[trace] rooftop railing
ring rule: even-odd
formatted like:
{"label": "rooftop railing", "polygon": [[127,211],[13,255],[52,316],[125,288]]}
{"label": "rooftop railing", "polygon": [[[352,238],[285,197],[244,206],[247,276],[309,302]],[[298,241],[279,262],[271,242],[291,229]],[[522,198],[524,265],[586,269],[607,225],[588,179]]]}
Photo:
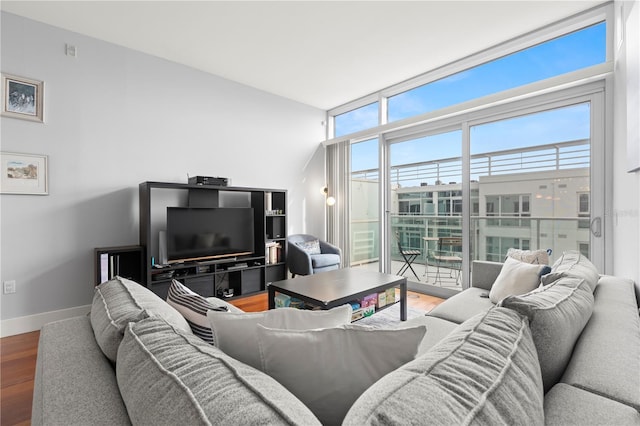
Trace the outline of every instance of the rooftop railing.
{"label": "rooftop railing", "polygon": [[[477,154],[471,156],[471,180],[477,180],[482,176],[489,176],[519,173],[546,171],[590,167],[590,144],[589,139],[577,140],[536,146]],[[400,187],[448,184],[454,181],[459,181],[462,175],[462,164],[460,156],[423,162],[411,163],[391,167],[391,184]],[[379,169],[352,171],[352,179],[379,181]]]}

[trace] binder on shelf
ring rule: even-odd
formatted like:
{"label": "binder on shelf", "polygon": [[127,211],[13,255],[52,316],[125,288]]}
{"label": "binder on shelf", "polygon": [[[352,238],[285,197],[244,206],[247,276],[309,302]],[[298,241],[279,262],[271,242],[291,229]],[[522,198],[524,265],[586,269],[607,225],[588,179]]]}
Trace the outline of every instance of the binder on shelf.
{"label": "binder on shelf", "polygon": [[272,193],[270,192],[265,192],[265,209],[267,212],[267,214],[271,214],[269,213],[272,209]]}
{"label": "binder on shelf", "polygon": [[99,284],[107,281],[110,279],[109,270],[109,254],[107,253],[102,253],[98,256],[100,256],[100,277]]}

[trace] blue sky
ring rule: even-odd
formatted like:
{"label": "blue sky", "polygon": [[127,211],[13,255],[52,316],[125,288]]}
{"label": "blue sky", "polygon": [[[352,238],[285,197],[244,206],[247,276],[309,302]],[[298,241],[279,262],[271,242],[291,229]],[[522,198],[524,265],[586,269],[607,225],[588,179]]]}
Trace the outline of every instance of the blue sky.
{"label": "blue sky", "polygon": [[[606,26],[602,23],[456,74],[390,98],[388,106],[390,122],[443,108],[448,106],[601,63],[606,60]],[[472,128],[471,153],[475,153],[530,146],[589,137],[589,104],[575,106]],[[391,162],[395,165],[457,156],[461,156],[460,132],[452,132],[404,143],[391,150]],[[379,106],[375,103],[336,117],[336,136],[347,134],[360,130],[377,126]],[[352,171],[377,167],[377,142],[365,142],[352,147]]]}

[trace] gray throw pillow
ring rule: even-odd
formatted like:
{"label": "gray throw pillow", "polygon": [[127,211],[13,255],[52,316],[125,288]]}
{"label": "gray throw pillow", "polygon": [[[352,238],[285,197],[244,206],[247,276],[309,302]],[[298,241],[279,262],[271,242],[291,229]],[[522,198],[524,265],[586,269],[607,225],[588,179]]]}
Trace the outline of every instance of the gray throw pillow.
{"label": "gray throw pillow", "polygon": [[553,283],[523,295],[507,297],[500,302],[500,306],[512,309],[528,317],[540,364],[545,392],[552,388],[560,379],[569,362],[576,342],[593,311],[594,299],[591,289],[584,279],[567,277],[563,277]]}
{"label": "gray throw pillow", "polygon": [[385,376],[368,389],[354,404],[345,418],[343,425],[401,425],[405,424],[464,425],[474,424],[487,425],[544,425],[543,396],[539,365],[527,319],[512,310],[497,307],[469,319],[420,357]]}
{"label": "gray throw pillow", "polygon": [[190,425],[199,424],[228,425],[253,424],[320,425],[318,421],[308,408],[274,379],[226,355],[222,351],[191,334],[182,332],[160,318],[150,318],[128,326],[117,357],[116,372],[118,385],[132,424],[159,425]]}
{"label": "gray throw pillow", "polygon": [[556,261],[552,267],[551,274],[543,279],[544,285],[563,277],[573,277],[585,279],[591,289],[592,293],[594,291],[599,279],[599,273],[596,267],[587,258],[577,251],[565,251],[561,257]]}
{"label": "gray throw pillow", "polygon": [[120,277],[116,277],[111,280],[103,283],[95,288],[90,317],[96,340],[103,352],[110,360],[115,362],[118,350],[126,325],[131,322],[136,322],[151,316],[163,317],[169,322],[184,331],[191,332],[189,325],[179,312],[169,305],[158,296],[145,287],[133,281]]}

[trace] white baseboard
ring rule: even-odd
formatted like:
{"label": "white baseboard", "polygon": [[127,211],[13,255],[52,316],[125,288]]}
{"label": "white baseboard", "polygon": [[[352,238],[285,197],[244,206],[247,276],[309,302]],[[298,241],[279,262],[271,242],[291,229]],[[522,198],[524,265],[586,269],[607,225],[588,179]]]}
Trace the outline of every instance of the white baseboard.
{"label": "white baseboard", "polygon": [[76,307],[26,316],[8,319],[0,322],[0,337],[6,337],[29,332],[40,330],[43,325],[51,322],[65,319],[87,314],[91,310],[91,305],[85,305]]}

